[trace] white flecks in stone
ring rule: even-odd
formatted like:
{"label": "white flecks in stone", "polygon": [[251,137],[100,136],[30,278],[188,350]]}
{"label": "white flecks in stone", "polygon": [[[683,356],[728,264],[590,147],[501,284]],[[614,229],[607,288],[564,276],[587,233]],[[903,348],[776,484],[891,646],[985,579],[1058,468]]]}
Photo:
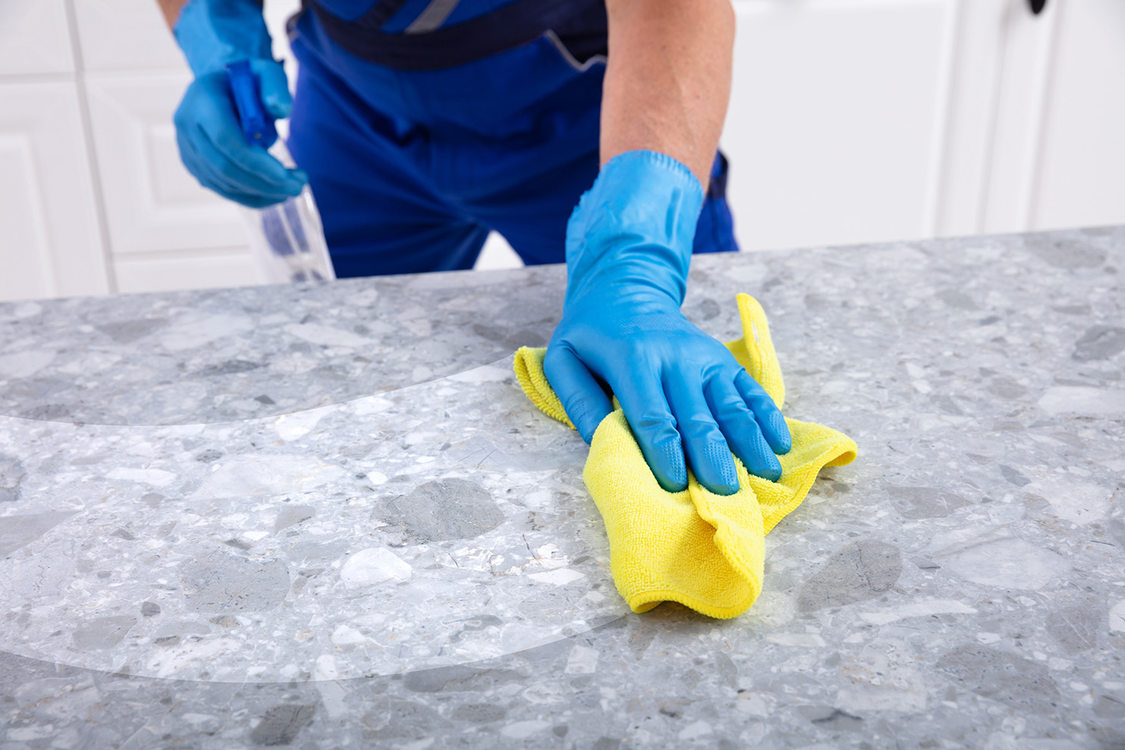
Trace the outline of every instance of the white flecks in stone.
{"label": "white flecks in stone", "polygon": [[213,498],[256,496],[307,492],[329,483],[341,481],[346,475],[340,468],[311,457],[300,455],[263,454],[226,456],[215,463],[211,473],[193,496]]}
{"label": "white flecks in stone", "polygon": [[924,711],[927,704],[925,687],[920,674],[908,685],[892,685],[888,686],[870,685],[857,685],[841,689],[836,702],[839,707],[851,712],[888,710],[911,713]]}
{"label": "white flecks in stone", "polygon": [[559,586],[563,586],[584,578],[585,574],[579,571],[568,568],[561,568],[559,569],[535,573],[530,574],[528,577],[537,582]]}
{"label": "white flecks in stone", "polygon": [[907,373],[912,379],[924,379],[927,373],[926,369],[913,362],[907,362],[904,366]]}
{"label": "white flecks in stone", "polygon": [[751,610],[747,613],[747,617],[754,619],[769,627],[779,627],[791,622],[796,613],[796,602],[795,598],[783,592],[777,591],[762,591]]}
{"label": "white flecks in stone", "polygon": [[520,500],[521,504],[525,507],[531,510],[537,510],[547,507],[552,501],[552,492],[549,490],[535,490],[525,494]]}
{"label": "white flecks in stone", "polygon": [[1121,600],[1112,607],[1109,612],[1109,628],[1111,632],[1125,632],[1125,600]]}
{"label": "white flecks in stone", "polygon": [[778,645],[805,648],[817,648],[825,646],[825,642],[820,635],[813,633],[772,633],[766,636],[767,640]]}
{"label": "white flecks in stone", "polygon": [[1025,491],[1042,497],[1049,502],[1056,515],[1074,523],[1083,524],[1104,518],[1109,512],[1112,500],[1110,487],[1075,480],[1063,474],[1035,481],[1024,487]]}
{"label": "white flecks in stone", "polygon": [[506,368],[499,367],[493,364],[483,366],[470,369],[450,376],[449,380],[466,383],[501,382],[506,379],[513,376],[513,372],[510,367]]}
{"label": "white flecks in stone", "polygon": [[339,646],[347,646],[356,645],[367,642],[368,638],[358,631],[346,624],[341,624],[335,628],[331,635],[331,640],[334,645]]}
{"label": "white flecks in stone", "polygon": [[73,375],[83,375],[88,376],[103,373],[123,360],[119,355],[102,352],[93,351],[86,354],[81,360],[77,360],[58,367],[58,372]]}
{"label": "white flecks in stone", "polygon": [[595,649],[580,645],[575,645],[571,650],[566,663],[565,672],[569,674],[591,674],[596,671],[599,655]]}
{"label": "white flecks in stone", "polygon": [[242,533],[242,537],[247,540],[253,542],[259,541],[269,535],[269,531],[259,530],[255,530]]}
{"label": "white flecks in stone", "polygon": [[215,716],[207,714],[201,714],[191,712],[193,713],[186,713],[182,715],[183,720],[194,726],[201,726],[208,723],[213,723],[217,721]]}
{"label": "white flecks in stone", "polygon": [[976,635],[976,639],[979,643],[987,645],[995,643],[1000,640],[1000,635],[992,632],[978,632]]}
{"label": "white flecks in stone", "polygon": [[373,342],[369,339],[347,331],[324,325],[310,323],[286,325],[285,332],[295,337],[316,345],[345,347],[362,349],[371,347]]}
{"label": "white flecks in stone", "polygon": [[893,607],[877,612],[864,612],[859,616],[866,622],[877,625],[882,625],[910,618],[928,616],[936,614],[972,614],[978,611],[960,602],[953,600],[934,599],[913,602]]}
{"label": "white flecks in stone", "polygon": [[535,551],[536,563],[541,566],[548,569],[554,569],[566,566],[570,562],[566,555],[560,552],[556,544],[552,543],[539,546]]}
{"label": "white flecks in stone", "polygon": [[684,741],[688,741],[710,735],[714,732],[711,726],[707,721],[700,720],[690,724],[678,733],[678,739]]}
{"label": "white flecks in stone", "polygon": [[591,605],[596,605],[600,604],[606,600],[606,595],[597,590],[591,590],[583,597],[583,601]]}
{"label": "white flecks in stone", "polygon": [[177,478],[175,473],[159,469],[123,468],[114,469],[107,473],[107,478],[114,480],[125,480],[158,487],[168,486]]}
{"label": "white flecks in stone", "polygon": [[30,350],[0,356],[0,378],[8,379],[23,378],[33,375],[51,362],[55,356],[53,352],[41,350]]}
{"label": "white flecks in stone", "polygon": [[915,391],[922,394],[927,394],[932,392],[933,388],[927,381],[921,380],[912,380],[911,384]]}
{"label": "white flecks in stone", "polygon": [[322,408],[293,413],[279,416],[275,424],[275,429],[281,439],[287,441],[296,440],[304,436],[314,429],[318,423],[331,409],[327,408]]}
{"label": "white flecks in stone", "polygon": [[254,327],[252,321],[245,317],[219,314],[195,319],[168,332],[162,337],[161,342],[166,350],[175,352],[199,347],[221,338],[228,337],[235,334],[251,331]]}
{"label": "white flecks in stone", "polygon": [[501,734],[506,737],[519,740],[527,739],[547,729],[551,726],[549,722],[538,720],[528,720],[513,723],[506,726],[501,730]]}
{"label": "white flecks in stone", "polygon": [[926,680],[917,665],[917,656],[912,646],[900,639],[883,639],[874,641],[863,648],[860,654],[845,661],[841,667],[841,672],[850,682],[839,691],[836,705],[847,711],[859,712],[877,710],[887,710],[913,713],[923,711],[927,704]]}
{"label": "white flecks in stone", "polygon": [[321,654],[315,659],[314,679],[319,680],[333,680],[339,678],[339,672],[335,658],[330,654]]}
{"label": "white flecks in stone", "polygon": [[32,301],[28,301],[18,303],[10,310],[16,319],[25,319],[40,314],[43,308],[40,304]]}
{"label": "white flecks in stone", "polygon": [[1081,386],[1057,386],[1048,389],[1038,401],[1038,406],[1050,415],[1071,414],[1099,417],[1106,417],[1125,414],[1125,390],[1115,389],[1104,389]]}
{"label": "white flecks in stone", "polygon": [[191,668],[204,668],[232,657],[241,650],[240,643],[230,638],[220,637],[209,640],[203,639],[191,639],[182,641],[170,649],[153,652],[146,667],[148,673],[160,678],[165,678],[180,674]]}
{"label": "white flecks in stone", "polygon": [[365,416],[382,412],[392,407],[393,403],[389,400],[385,398],[377,396],[371,396],[358,399],[354,401],[349,405],[354,414],[358,416]]}
{"label": "white flecks in stone", "polygon": [[737,709],[743,713],[760,718],[764,718],[770,715],[775,700],[770,696],[755,692],[744,692],[740,691],[735,704]]}
{"label": "white flecks in stone", "polygon": [[946,568],[963,579],[984,585],[1035,590],[1042,588],[1056,576],[1069,571],[1070,565],[1061,555],[1017,538],[1005,538],[976,545],[949,554],[943,564]]}
{"label": "white flecks in stone", "polygon": [[56,731],[54,724],[47,724],[35,725],[23,727],[9,727],[6,731],[5,737],[8,742],[30,742],[53,736]]}
{"label": "white flecks in stone", "polygon": [[409,580],[412,574],[411,566],[386,548],[368,548],[353,554],[343,565],[340,572],[341,577],[348,588],[356,588],[373,585],[389,581],[400,582]]}
{"label": "white flecks in stone", "polygon": [[222,516],[219,520],[224,527],[232,529],[240,529],[248,523],[250,516],[246,513],[233,513]]}
{"label": "white flecks in stone", "polygon": [[321,703],[330,718],[337,720],[346,715],[349,711],[347,700],[349,692],[343,683],[333,680],[320,680],[313,683],[321,697]]}

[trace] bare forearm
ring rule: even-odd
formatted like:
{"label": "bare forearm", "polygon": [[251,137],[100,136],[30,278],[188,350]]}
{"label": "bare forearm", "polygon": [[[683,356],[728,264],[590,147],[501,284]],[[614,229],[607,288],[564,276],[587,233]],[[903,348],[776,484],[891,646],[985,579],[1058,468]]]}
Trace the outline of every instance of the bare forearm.
{"label": "bare forearm", "polygon": [[646,149],[666,153],[687,165],[706,187],[729,101],[734,31],[734,14],[729,0],[606,0],[609,17],[609,55],[602,102],[600,154],[602,163],[625,151]]}
{"label": "bare forearm", "polygon": [[180,15],[181,10],[188,0],[156,0],[169,28],[173,28]]}

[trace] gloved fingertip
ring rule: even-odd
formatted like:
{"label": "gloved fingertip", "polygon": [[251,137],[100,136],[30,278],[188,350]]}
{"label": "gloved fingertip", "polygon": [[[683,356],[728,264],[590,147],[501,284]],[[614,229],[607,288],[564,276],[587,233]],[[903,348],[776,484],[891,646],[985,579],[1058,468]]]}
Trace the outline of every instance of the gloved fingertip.
{"label": "gloved fingertip", "polygon": [[270,115],[275,119],[287,119],[292,112],[293,103],[290,95],[287,89],[283,89],[283,93],[276,93],[268,95],[263,94],[262,99],[263,106]]}
{"label": "gloved fingertip", "polygon": [[681,446],[678,440],[674,442],[670,441],[652,447],[655,454],[649,462],[653,474],[662,488],[670,492],[682,492],[687,488],[688,480],[686,464]]}
{"label": "gloved fingertip", "polygon": [[576,415],[569,415],[576,429],[587,444],[591,444],[597,429],[608,412],[597,414],[592,412],[586,408],[581,408]]}
{"label": "gloved fingertip", "polygon": [[290,116],[292,108],[292,97],[288,87],[288,81],[283,65],[278,62],[271,60],[256,66],[259,79],[259,88],[263,106],[275,119],[284,119]]}
{"label": "gloved fingertip", "polygon": [[758,474],[762,478],[766,479],[772,482],[778,481],[781,477],[783,472],[779,462],[774,458],[771,457],[770,466],[769,466]]}
{"label": "gloved fingertip", "polygon": [[730,495],[736,493],[739,489],[739,483],[736,469],[725,442],[720,446],[716,446],[715,450],[708,451],[708,464],[699,467],[695,472],[697,478],[704,487],[714,494],[721,495]]}
{"label": "gloved fingertip", "polygon": [[654,473],[659,485],[667,492],[676,493],[682,492],[687,489],[687,482],[686,478],[681,481],[675,482],[660,475]]}
{"label": "gloved fingertip", "polygon": [[772,438],[770,446],[776,454],[781,455],[787,454],[792,449],[792,437],[787,423],[780,411],[774,411],[769,418],[769,434]]}

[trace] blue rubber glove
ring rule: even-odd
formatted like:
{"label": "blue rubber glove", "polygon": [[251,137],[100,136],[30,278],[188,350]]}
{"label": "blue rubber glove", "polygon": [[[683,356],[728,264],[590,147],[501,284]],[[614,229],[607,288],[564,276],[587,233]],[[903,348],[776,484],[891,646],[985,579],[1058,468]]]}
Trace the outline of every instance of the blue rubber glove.
{"label": "blue rubber glove", "polygon": [[195,76],[176,111],[174,118],[181,160],[202,185],[229,199],[256,208],[281,202],[300,193],[308,179],[302,171],[285,167],[260,146],[249,144],[240,127],[237,112],[226,78],[225,64],[248,59],[258,79],[263,107],[274,118],[288,118],[292,103],[283,66],[272,59],[270,38],[262,14],[262,4],[253,0],[191,0],[183,8],[173,32]]}
{"label": "blue rubber glove", "polygon": [[703,192],[699,182],[686,166],[666,155],[650,151],[632,151],[610,159],[569,219],[566,249],[568,276],[563,315],[552,337],[544,361],[544,372],[572,422],[587,443],[612,407],[602,382],[614,393],[656,479],[669,492],[686,488],[688,465],[702,486],[718,494],[731,494],[739,489],[732,451],[753,474],[776,482],[782,471],[775,454],[787,453],[791,445],[789,430],[778,408],[720,341],[703,333],[680,313]]}

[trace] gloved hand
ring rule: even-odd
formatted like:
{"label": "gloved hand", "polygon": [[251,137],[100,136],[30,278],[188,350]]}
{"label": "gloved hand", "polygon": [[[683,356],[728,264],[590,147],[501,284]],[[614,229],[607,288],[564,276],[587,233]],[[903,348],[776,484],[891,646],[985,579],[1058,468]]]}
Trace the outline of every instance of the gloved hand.
{"label": "gloved hand", "polygon": [[195,76],[174,115],[181,160],[202,185],[229,199],[257,208],[280,202],[300,193],[308,178],[300,169],[287,169],[259,145],[249,145],[240,127],[236,107],[226,80],[225,64],[248,58],[258,79],[262,102],[266,111],[275,118],[288,117],[292,104],[283,67],[272,59],[270,38],[263,19],[261,2],[253,0],[190,0],[183,8],[173,32]]}
{"label": "gloved hand", "polygon": [[571,216],[567,232],[568,279],[563,316],[552,337],[543,363],[545,374],[572,422],[587,443],[612,406],[599,380],[612,390],[657,481],[669,492],[686,488],[688,464],[701,485],[718,494],[731,494],[739,489],[732,451],[751,473],[775,482],[782,473],[775,453],[786,454],[792,445],[788,427],[774,402],[737,362],[725,346],[690,323],[680,312],[703,192],[699,182],[686,166],[666,155],[650,151],[632,151],[611,159]]}

